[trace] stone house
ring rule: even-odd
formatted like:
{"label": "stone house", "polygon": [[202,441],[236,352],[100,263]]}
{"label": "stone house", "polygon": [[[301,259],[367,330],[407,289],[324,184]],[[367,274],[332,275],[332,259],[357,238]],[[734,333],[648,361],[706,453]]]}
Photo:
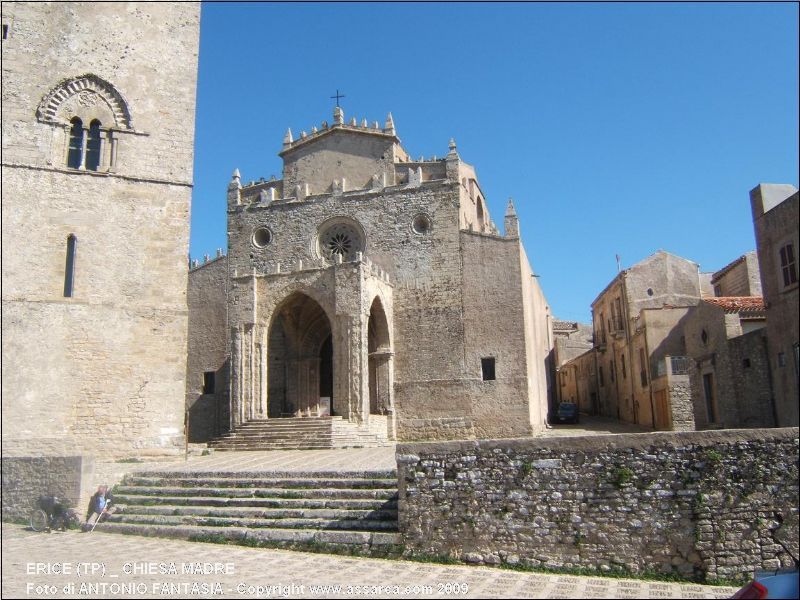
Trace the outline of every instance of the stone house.
{"label": "stone house", "polygon": [[757,252],[754,250],[741,256],[713,274],[710,281],[713,291],[713,295],[717,297],[735,297],[756,296],[761,297],[762,291]]}
{"label": "stone house", "polygon": [[[521,244],[517,215],[509,200],[503,236],[492,221],[474,167],[462,161],[452,139],[445,157],[412,159],[400,143],[391,113],[383,125],[345,119],[343,109],[336,107],[331,124],[324,122],[295,138],[289,129],[282,145],[283,178],[242,183],[237,170],[228,186],[227,338],[230,373],[228,426],[235,430],[249,423],[275,419],[337,416],[357,426],[383,432],[385,438],[424,439],[527,436],[543,427],[546,419],[552,337],[549,309]],[[188,377],[195,383],[202,377],[198,369]],[[193,270],[190,278],[199,277],[206,266]]]}
{"label": "stone house", "polygon": [[[651,372],[659,374],[657,365],[664,364],[668,356],[680,356],[684,354],[676,329],[690,307],[696,305],[700,298],[700,280],[698,264],[660,250],[648,258],[619,273],[598,296],[592,304],[598,402],[599,413],[622,421],[660,428],[683,427],[682,420],[668,417],[671,400],[663,395],[684,388],[681,381],[659,381],[655,390]],[[670,370],[669,377],[684,375]],[[679,404],[689,405],[687,398]]]}
{"label": "stone house", "polygon": [[750,197],[764,300],[767,314],[767,334],[770,370],[774,391],[778,426],[797,426],[800,368],[799,328],[798,253],[800,246],[798,239],[798,191],[794,186],[786,184],[761,184],[750,191]]}
{"label": "stone house", "polygon": [[687,430],[726,427],[753,427],[772,426],[775,422],[772,389],[766,366],[766,314],[761,296],[714,297],[708,294],[712,283],[716,291],[747,292],[762,289],[755,280],[759,272],[751,251],[714,273],[699,274],[696,263],[660,252],[618,275],[593,302],[595,345],[591,350],[561,366],[560,388],[562,395],[579,399],[597,393],[599,414],[661,430]]}
{"label": "stone house", "polygon": [[597,366],[597,354],[590,348],[577,356],[565,362],[558,370],[556,391],[558,402],[572,402],[577,404],[580,412],[591,415],[596,415],[600,414],[598,395]]}
{"label": "stone house", "polygon": [[757,296],[704,298],[691,312],[683,324],[683,331],[689,363],[688,372],[692,393],[695,429],[759,427],[775,426],[774,406],[766,350],[766,332],[767,322],[763,299]]}
{"label": "stone house", "polygon": [[[554,408],[561,402],[576,402],[583,413],[594,414],[593,407],[596,403],[596,393],[592,402],[591,392],[586,389],[579,389],[578,382],[583,380],[579,375],[579,370],[589,368],[588,364],[584,367],[574,364],[569,368],[562,368],[569,362],[591,349],[593,345],[593,334],[591,325],[577,322],[553,319],[553,336],[554,342],[552,363],[555,368],[555,381],[553,398]],[[594,371],[593,360],[590,368]]]}
{"label": "stone house", "polygon": [[187,329],[186,287],[200,11],[199,4],[3,2],[2,219],[2,434],[4,454],[86,453],[107,456],[176,451],[183,443]]}

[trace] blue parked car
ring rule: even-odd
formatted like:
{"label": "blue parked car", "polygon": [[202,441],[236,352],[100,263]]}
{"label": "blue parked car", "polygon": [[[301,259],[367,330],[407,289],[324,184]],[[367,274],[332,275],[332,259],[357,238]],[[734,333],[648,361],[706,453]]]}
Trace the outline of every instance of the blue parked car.
{"label": "blue parked car", "polygon": [[553,423],[578,423],[579,419],[579,413],[577,404],[570,402],[561,402],[559,405],[553,419]]}

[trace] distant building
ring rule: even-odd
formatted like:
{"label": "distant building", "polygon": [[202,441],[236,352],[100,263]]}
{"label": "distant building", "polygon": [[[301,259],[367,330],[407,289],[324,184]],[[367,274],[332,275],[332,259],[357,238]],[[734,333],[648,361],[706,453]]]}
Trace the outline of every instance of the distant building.
{"label": "distant building", "polygon": [[[689,423],[684,423],[690,414],[688,393],[684,393],[683,382],[670,381],[654,391],[651,385],[651,370],[671,356],[684,356],[684,351],[678,331],[680,321],[700,299],[700,281],[698,264],[663,251],[658,252],[618,274],[598,296],[592,304],[598,402],[600,414],[655,428],[693,428]],[[680,418],[670,414],[675,408],[672,404],[681,405]],[[673,392],[682,397],[673,401],[668,395]]]}
{"label": "distant building", "polygon": [[596,411],[596,392],[593,397],[588,389],[582,389],[577,384],[581,379],[577,372],[578,366],[574,364],[567,368],[561,368],[567,363],[589,351],[593,346],[593,333],[591,325],[577,322],[553,319],[553,358],[552,363],[556,370],[554,393],[553,401],[556,406],[560,402],[574,402],[578,404],[581,411],[592,414]]}
{"label": "distant building", "polygon": [[798,426],[798,380],[800,376],[798,294],[798,251],[800,247],[798,240],[798,191],[794,186],[786,184],[761,184],[750,192],[750,196],[762,285],[767,317],[767,333],[770,369],[774,391],[778,426]]}

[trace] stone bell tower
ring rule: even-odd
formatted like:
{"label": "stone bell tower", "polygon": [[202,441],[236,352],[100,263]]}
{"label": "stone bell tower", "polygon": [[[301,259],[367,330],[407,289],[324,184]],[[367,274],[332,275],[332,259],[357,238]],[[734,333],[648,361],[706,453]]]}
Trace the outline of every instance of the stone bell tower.
{"label": "stone bell tower", "polygon": [[183,441],[187,314],[186,291],[200,4],[66,2],[62,3],[3,2],[3,153],[2,244],[3,266],[3,450],[31,453],[66,451],[111,456],[177,451]]}

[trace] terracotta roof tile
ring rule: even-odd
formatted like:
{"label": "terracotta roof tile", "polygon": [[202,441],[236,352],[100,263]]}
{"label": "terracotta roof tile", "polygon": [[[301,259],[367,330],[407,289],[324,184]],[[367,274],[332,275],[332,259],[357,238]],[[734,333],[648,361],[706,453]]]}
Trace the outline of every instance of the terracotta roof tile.
{"label": "terracotta roof tile", "polygon": [[707,297],[702,299],[703,301],[720,307],[727,313],[765,313],[765,306],[763,297],[757,296],[730,296],[726,297]]}

